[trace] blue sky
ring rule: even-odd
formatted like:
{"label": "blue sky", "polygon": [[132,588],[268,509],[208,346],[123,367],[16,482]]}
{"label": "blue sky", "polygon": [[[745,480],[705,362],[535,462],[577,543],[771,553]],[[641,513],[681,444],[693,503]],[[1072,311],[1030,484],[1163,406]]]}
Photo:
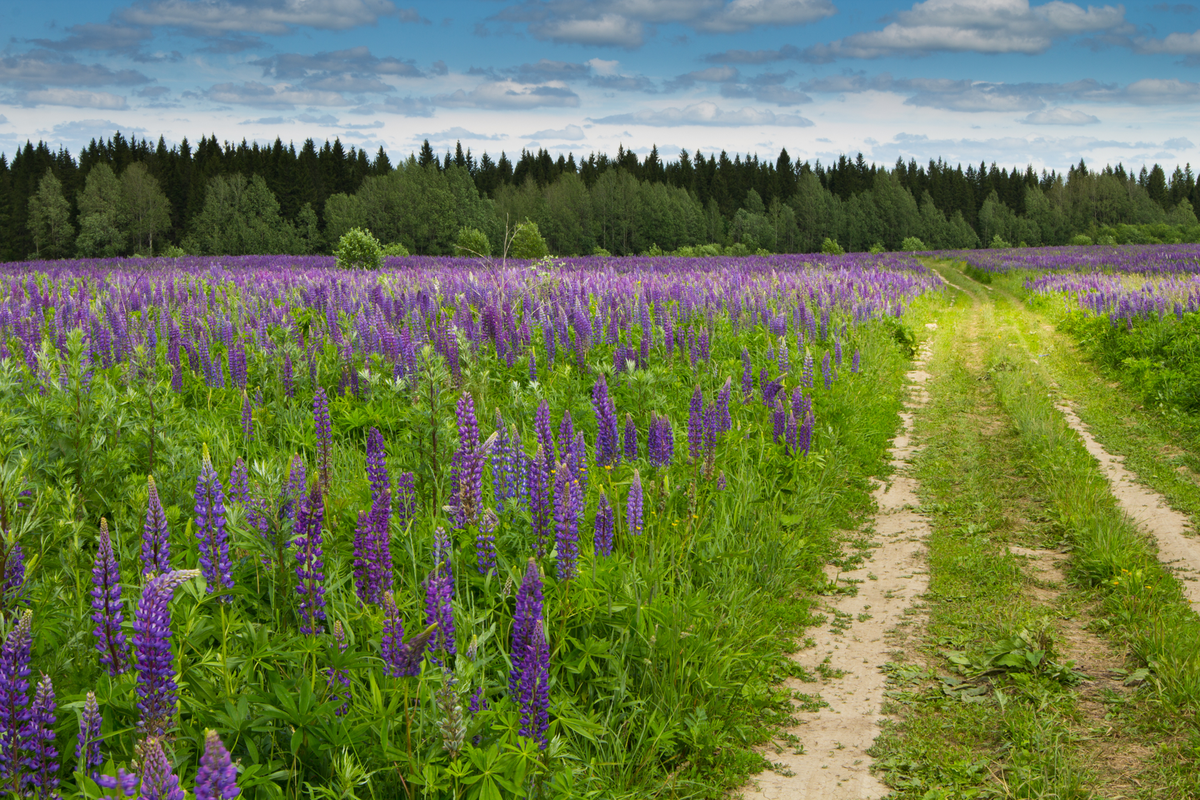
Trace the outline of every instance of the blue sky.
{"label": "blue sky", "polygon": [[460,140],[476,154],[544,147],[555,153],[651,149],[673,160],[680,150],[756,154],[773,160],[784,146],[794,158],[831,160],[844,153],[891,165],[897,157],[1065,169],[1082,158],[1093,164],[1200,164],[1200,2],[1084,5],[1058,0],[927,0],[915,4],[834,0],[459,0],[441,3],[381,0],[41,0],[2,4],[0,26],[7,36],[0,59],[0,151],[10,154],[28,138],[72,149],[115,131],[174,142],[211,133],[224,140],[295,141],[340,137],[343,143],[404,157],[428,138],[439,152]]}

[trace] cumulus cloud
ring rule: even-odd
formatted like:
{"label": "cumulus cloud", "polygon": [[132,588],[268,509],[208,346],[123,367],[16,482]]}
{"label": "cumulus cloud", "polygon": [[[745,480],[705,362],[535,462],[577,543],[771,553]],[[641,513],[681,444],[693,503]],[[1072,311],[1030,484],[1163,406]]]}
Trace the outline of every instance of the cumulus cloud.
{"label": "cumulus cloud", "polygon": [[814,123],[798,115],[782,114],[745,107],[737,110],[725,110],[711,102],[702,102],[682,108],[648,109],[590,120],[599,124],[631,124],[664,127],[683,125],[692,125],[726,127],[757,126],[769,125],[773,126],[808,127]]}
{"label": "cumulus cloud", "polygon": [[739,77],[738,69],[728,66],[716,66],[679,75],[667,83],[664,88],[669,91],[690,87],[699,82],[735,82]]}
{"label": "cumulus cloud", "polygon": [[1059,107],[1054,107],[1030,113],[1019,121],[1023,124],[1042,125],[1070,125],[1075,126],[1100,123],[1098,118],[1078,110]]}
{"label": "cumulus cloud", "polygon": [[395,17],[404,22],[428,22],[413,8],[401,9],[389,0],[208,0],[204,2],[191,2],[187,0],[140,0],[131,6],[120,10],[114,15],[118,20],[132,25],[175,28],[192,35],[215,36],[250,33],[268,35],[283,35],[303,27],[327,30],[343,30],[376,23],[383,17]]}
{"label": "cumulus cloud", "polygon": [[315,74],[322,77],[346,74],[369,76],[423,77],[424,73],[416,67],[412,60],[404,60],[389,56],[382,58],[372,55],[368,47],[359,46],[343,50],[317,53],[312,55],[293,53],[279,54],[249,62],[262,68],[264,77],[273,77],[285,80],[307,79]]}
{"label": "cumulus cloud", "polygon": [[130,139],[147,137],[150,133],[147,129],[135,126],[121,125],[106,119],[82,119],[56,124],[52,129],[52,136],[48,140],[61,142],[67,145],[74,143],[83,145],[94,139],[102,139],[110,137],[116,132],[120,131]]}
{"label": "cumulus cloud", "polygon": [[0,84],[29,89],[41,89],[52,86],[78,87],[117,86],[131,86],[151,83],[150,78],[134,70],[113,70],[101,64],[81,64],[68,55],[42,50],[35,50],[29,52],[0,58]]}
{"label": "cumulus cloud", "polygon": [[455,126],[439,132],[414,134],[413,141],[420,141],[427,140],[433,143],[446,143],[464,140],[493,141],[499,141],[507,138],[497,134],[483,134],[474,132],[459,126]]}
{"label": "cumulus cloud", "polygon": [[540,107],[577,107],[580,101],[579,96],[568,87],[548,85],[531,86],[513,81],[489,81],[481,84],[469,92],[458,90],[451,94],[438,95],[432,98],[433,105],[450,108],[514,109],[530,109]]}
{"label": "cumulus cloud", "polygon": [[634,19],[615,14],[603,14],[594,18],[554,18],[531,24],[528,29],[537,39],[596,46],[616,46],[628,49],[636,49],[644,43],[645,28],[642,23]]}
{"label": "cumulus cloud", "polygon": [[727,83],[720,86],[720,92],[723,97],[734,98],[752,98],[761,102],[767,102],[782,106],[790,106],[812,102],[810,96],[799,90],[777,85],[756,85],[752,83]]}
{"label": "cumulus cloud", "polygon": [[253,81],[239,83],[231,82],[214,85],[203,93],[204,97],[214,102],[241,105],[288,108],[298,105],[327,106],[346,106],[350,104],[340,93],[327,91],[308,89],[284,83],[272,86]]}
{"label": "cumulus cloud", "polygon": [[1076,163],[1081,157],[1089,161],[1114,158],[1133,162],[1159,157],[1154,154],[1167,149],[1186,149],[1194,146],[1187,140],[1170,140],[1166,142],[1129,141],[1077,135],[1060,137],[1044,136],[1009,136],[975,139],[934,139],[922,134],[899,133],[888,142],[876,143],[871,149],[870,158],[876,162],[890,163],[901,157],[905,161],[915,158],[919,162],[940,157],[950,163],[978,163],[985,161],[1013,164],[1039,163],[1053,165]]}
{"label": "cumulus cloud", "polygon": [[1135,52],[1142,54],[1154,54],[1183,55],[1187,63],[1194,66],[1200,63],[1200,30],[1191,33],[1177,32],[1171,33],[1160,39],[1145,37],[1132,38],[1127,42]]}
{"label": "cumulus cloud", "polygon": [[26,106],[50,105],[107,110],[122,110],[127,108],[127,101],[125,97],[102,91],[85,91],[59,87],[21,92],[10,98],[13,102]]}
{"label": "cumulus cloud", "polygon": [[139,51],[152,34],[147,28],[111,23],[84,23],[67,27],[68,36],[61,40],[35,39],[29,40],[43,48],[70,52],[85,50],[120,53],[125,54]]}
{"label": "cumulus cloud", "polygon": [[734,0],[713,15],[701,18],[693,24],[697,30],[715,33],[728,33],[744,31],[757,26],[774,27],[812,23],[833,15],[836,10],[830,0]]}
{"label": "cumulus cloud", "polygon": [[433,113],[433,106],[429,98],[408,96],[403,98],[393,97],[386,98],[381,104],[355,109],[355,113],[374,113],[378,111],[402,115],[408,117],[431,117]]}
{"label": "cumulus cloud", "polygon": [[585,139],[586,135],[582,128],[576,125],[568,125],[562,129],[551,129],[541,130],[527,135],[525,138],[530,139],[556,139],[570,141],[581,141]]}

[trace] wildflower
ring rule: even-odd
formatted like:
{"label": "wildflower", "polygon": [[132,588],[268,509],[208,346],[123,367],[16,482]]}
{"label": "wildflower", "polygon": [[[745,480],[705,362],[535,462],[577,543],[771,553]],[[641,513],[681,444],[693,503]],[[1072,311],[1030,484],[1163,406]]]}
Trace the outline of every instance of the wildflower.
{"label": "wildflower", "polygon": [[732,428],[732,422],[730,412],[731,388],[731,379],[728,376],[718,393],[715,401],[716,413],[716,428],[717,432],[726,432]]}
{"label": "wildflower", "polygon": [[532,558],[528,561],[525,576],[518,593],[514,619],[511,657],[513,668],[510,678],[510,694],[514,694],[521,708],[520,735],[538,741],[542,750],[547,746],[548,714],[549,651],[543,626],[543,601],[541,580],[536,563]]}
{"label": "wildflower", "polygon": [[592,389],[592,401],[596,416],[598,430],[596,442],[596,460],[598,465],[602,466],[615,463],[619,459],[617,422],[615,410],[605,378],[602,374]]}
{"label": "wildflower", "polygon": [[318,388],[315,393],[313,404],[317,446],[317,457],[321,488],[323,492],[328,492],[331,486],[332,450],[332,434],[331,421],[327,394],[324,388]]}
{"label": "wildflower", "polygon": [[626,515],[627,528],[630,535],[637,536],[643,532],[643,513],[644,501],[642,485],[639,471],[635,470],[633,480],[628,494]]}
{"label": "wildflower", "polygon": [[442,651],[451,656],[456,655],[455,632],[452,605],[454,582],[451,560],[451,541],[443,528],[438,527],[435,532],[434,553],[434,566],[426,580],[426,625],[437,625],[432,649]]}
{"label": "wildflower", "polygon": [[424,631],[407,642],[403,641],[404,630],[401,615],[390,592],[383,595],[383,608],[385,616],[381,646],[382,655],[385,665],[385,675],[393,677],[414,677],[419,674],[423,655],[436,630],[437,625],[431,625]]}
{"label": "wildflower", "polygon": [[631,414],[627,412],[625,419],[623,435],[623,453],[625,460],[631,462],[637,460],[639,456],[639,449],[637,429]]}
{"label": "wildflower", "polygon": [[206,444],[203,449],[203,456],[201,472],[196,484],[195,501],[196,535],[200,542],[200,558],[201,572],[206,580],[208,593],[233,586],[232,567],[229,559],[224,502],[225,496],[218,477],[214,472]]}
{"label": "wildflower", "polygon": [[81,715],[76,754],[79,772],[93,776],[103,763],[103,757],[100,750],[100,734],[103,720],[99,708],[95,692],[88,690],[86,697],[85,704]]}
{"label": "wildflower", "polygon": [[606,493],[602,489],[601,491],[594,523],[594,547],[598,555],[607,556],[611,554],[613,542],[614,522],[613,511]]}
{"label": "wildflower", "polygon": [[700,387],[697,385],[690,402],[688,426],[687,430],[688,440],[689,457],[694,461],[698,460],[702,454],[704,419],[704,404]]}
{"label": "wildflower", "polygon": [[856,348],[852,358],[851,371],[852,373],[856,374],[860,372],[860,361],[861,353],[859,348]]}
{"label": "wildflower", "polygon": [[31,624],[32,616],[30,611],[26,610],[9,633],[0,652],[0,779],[10,783],[21,774],[21,764],[18,755],[24,744],[26,727],[32,715],[29,707],[29,665],[32,643]]}
{"label": "wildflower", "polygon": [[485,575],[496,568],[495,530],[498,523],[498,519],[495,513],[491,508],[486,508],[481,518],[480,529],[476,537],[476,551],[477,567],[480,573]]}
{"label": "wildflower", "polygon": [[231,761],[230,754],[221,741],[216,731],[210,729],[205,732],[205,747],[196,776],[194,790],[196,800],[230,800],[241,793],[236,783],[237,771]]}
{"label": "wildflower", "polygon": [[229,498],[243,504],[247,503],[249,496],[249,482],[247,465],[242,458],[238,456],[231,470],[229,481]]}
{"label": "wildflower", "polygon": [[34,790],[33,795],[41,800],[57,797],[57,788],[59,784],[55,727],[56,721],[55,695],[50,677],[43,673],[35,691],[31,712],[31,716],[26,733],[24,744],[26,751],[25,765],[29,771],[27,782]]}
{"label": "wildflower", "polygon": [[180,786],[178,777],[173,771],[158,736],[149,738],[143,745],[140,775],[140,789],[139,800],[185,800],[185,794]]}
{"label": "wildflower", "polygon": [[253,417],[251,400],[243,388],[242,397],[241,422],[244,438],[247,443],[252,443],[254,439]]}
{"label": "wildflower", "polygon": [[527,463],[527,481],[529,500],[529,506],[537,554],[540,556],[544,551],[550,532],[551,517],[553,512],[550,496],[549,478],[543,457],[543,452],[540,445],[537,454]]}
{"label": "wildflower", "polygon": [[133,644],[138,675],[136,688],[140,718],[138,725],[141,734],[152,737],[164,734],[175,712],[177,700],[177,686],[175,678],[168,605],[175,588],[188,580],[201,574],[198,570],[176,570],[153,577],[144,587],[135,615]]}
{"label": "wildflower", "polygon": [[113,550],[106,520],[101,518],[99,545],[93,568],[92,606],[93,610],[92,621],[97,624],[92,633],[96,638],[96,646],[100,653],[100,663],[108,667],[108,673],[112,676],[121,675],[128,667],[127,643],[121,627],[124,620],[122,606],[119,568]]}
{"label": "wildflower", "polygon": [[170,567],[170,552],[166,517],[153,476],[148,476],[148,498],[146,518],[143,531],[142,550],[142,576],[169,571]]}
{"label": "wildflower", "polygon": [[549,474],[556,462],[556,452],[554,440],[550,425],[550,417],[548,403],[542,399],[535,413],[535,432],[538,445],[545,472]]}
{"label": "wildflower", "polygon": [[296,591],[302,597],[299,603],[300,631],[306,634],[320,634],[326,617],[325,605],[324,570],[322,540],[322,528],[324,520],[324,504],[319,485],[314,485],[308,497],[303,500],[297,517],[296,558],[299,563],[296,569],[297,581]]}
{"label": "wildflower", "polygon": [[438,725],[442,740],[443,749],[453,758],[457,758],[465,740],[466,726],[460,700],[455,687],[456,682],[453,673],[446,669],[443,674],[443,682],[435,694],[435,699],[440,715]]}
{"label": "wildflower", "polygon": [[581,504],[578,482],[574,480],[569,469],[564,464],[556,471],[555,486],[556,556],[557,574],[559,581],[570,580],[576,576],[578,552],[578,521]]}
{"label": "wildflower", "polygon": [[398,526],[403,529],[415,516],[416,502],[415,475],[411,472],[404,472],[397,477],[397,504],[396,509]]}

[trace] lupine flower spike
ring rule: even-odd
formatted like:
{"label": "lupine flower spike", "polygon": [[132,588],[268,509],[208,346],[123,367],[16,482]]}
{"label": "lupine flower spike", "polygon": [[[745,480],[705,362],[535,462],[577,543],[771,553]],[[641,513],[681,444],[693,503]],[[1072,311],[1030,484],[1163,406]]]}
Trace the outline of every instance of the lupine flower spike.
{"label": "lupine flower spike", "polygon": [[316,635],[323,631],[323,625],[326,618],[322,529],[324,521],[324,504],[319,485],[314,485],[310,493],[302,502],[297,519],[296,558],[299,563],[296,569],[297,582],[296,591],[299,596],[300,633]]}
{"label": "lupine flower spike", "polygon": [[237,771],[231,760],[229,753],[214,730],[207,730],[205,736],[205,747],[195,781],[195,800],[230,800],[241,793],[236,783]]}
{"label": "lupine flower spike", "polygon": [[528,560],[526,572],[518,593],[513,626],[511,657],[513,668],[510,678],[510,693],[516,697],[521,709],[520,736],[538,741],[542,750],[547,746],[548,715],[549,651],[543,626],[543,602],[541,578],[536,562],[532,558]]}
{"label": "lupine flower spike", "polygon": [[143,744],[142,761],[140,775],[140,789],[139,800],[185,800],[185,794],[180,786],[178,776],[174,773],[158,737],[151,737]]}
{"label": "lupine flower spike", "polygon": [[147,511],[143,534],[142,549],[142,576],[170,571],[170,552],[166,517],[153,476],[148,476],[148,496]]}
{"label": "lupine flower spike", "polygon": [[232,567],[229,558],[225,511],[225,496],[218,477],[212,466],[207,446],[204,444],[201,472],[196,484],[195,499],[196,536],[200,542],[200,557],[201,573],[206,581],[208,594],[223,588],[233,588]]}
{"label": "lupine flower spike", "polygon": [[93,610],[92,620],[95,624],[93,631],[100,656],[100,662],[106,667],[110,676],[121,675],[128,667],[128,650],[125,635],[121,627],[124,620],[119,568],[113,551],[107,521],[101,518],[99,545],[93,568],[92,606]]}
{"label": "lupine flower spike", "polygon": [[88,691],[80,720],[80,727],[76,752],[78,764],[77,770],[88,775],[94,775],[103,763],[103,758],[100,748],[100,739],[102,723],[102,718],[95,693]]}
{"label": "lupine flower spike", "polygon": [[166,732],[175,714],[177,699],[177,688],[171,644],[170,618],[168,605],[174,591],[179,585],[201,574],[196,570],[176,570],[156,576],[147,583],[139,600],[135,617],[133,642],[137,671],[137,691],[140,716],[139,731],[146,736],[159,736]]}
{"label": "lupine flower spike", "polygon": [[40,800],[50,800],[58,797],[57,790],[59,784],[58,771],[58,753],[55,743],[56,708],[54,691],[50,677],[42,673],[33,699],[32,712],[25,744],[27,752],[26,765],[29,770],[29,783],[33,791],[30,795]]}
{"label": "lupine flower spike", "polygon": [[11,784],[23,774],[20,753],[26,739],[26,727],[31,717],[29,705],[29,664],[31,655],[32,639],[31,625],[32,613],[26,610],[9,633],[0,652],[0,780]]}
{"label": "lupine flower spike", "polygon": [[426,624],[437,628],[431,650],[443,651],[450,656],[456,655],[455,632],[452,605],[454,590],[454,580],[451,562],[451,545],[449,537],[443,528],[439,527],[435,532],[434,553],[434,566],[426,580]]}
{"label": "lupine flower spike", "polygon": [[640,471],[635,470],[633,480],[628,493],[626,522],[629,535],[638,536],[643,532],[644,517],[643,513],[644,503],[643,492],[640,475]]}

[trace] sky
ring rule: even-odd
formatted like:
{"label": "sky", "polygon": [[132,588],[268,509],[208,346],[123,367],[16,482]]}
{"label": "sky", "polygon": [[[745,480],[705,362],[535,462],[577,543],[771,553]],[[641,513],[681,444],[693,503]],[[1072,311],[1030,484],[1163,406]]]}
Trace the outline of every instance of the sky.
{"label": "sky", "polygon": [[667,161],[681,152],[751,154],[773,161],[784,147],[794,160],[831,162],[844,154],[891,166],[898,158],[1064,170],[1084,159],[1090,165],[1200,165],[1200,4],[1083,5],[1061,0],[929,0],[907,3],[836,0],[468,0],[41,0],[0,5],[0,151],[10,155],[28,139],[77,152],[92,139],[121,133],[175,144],[212,134],[222,141],[333,140],[402,160],[428,139],[439,154],[460,142],[476,156],[545,148],[554,154],[616,153],[619,145],[643,155],[654,146]]}

